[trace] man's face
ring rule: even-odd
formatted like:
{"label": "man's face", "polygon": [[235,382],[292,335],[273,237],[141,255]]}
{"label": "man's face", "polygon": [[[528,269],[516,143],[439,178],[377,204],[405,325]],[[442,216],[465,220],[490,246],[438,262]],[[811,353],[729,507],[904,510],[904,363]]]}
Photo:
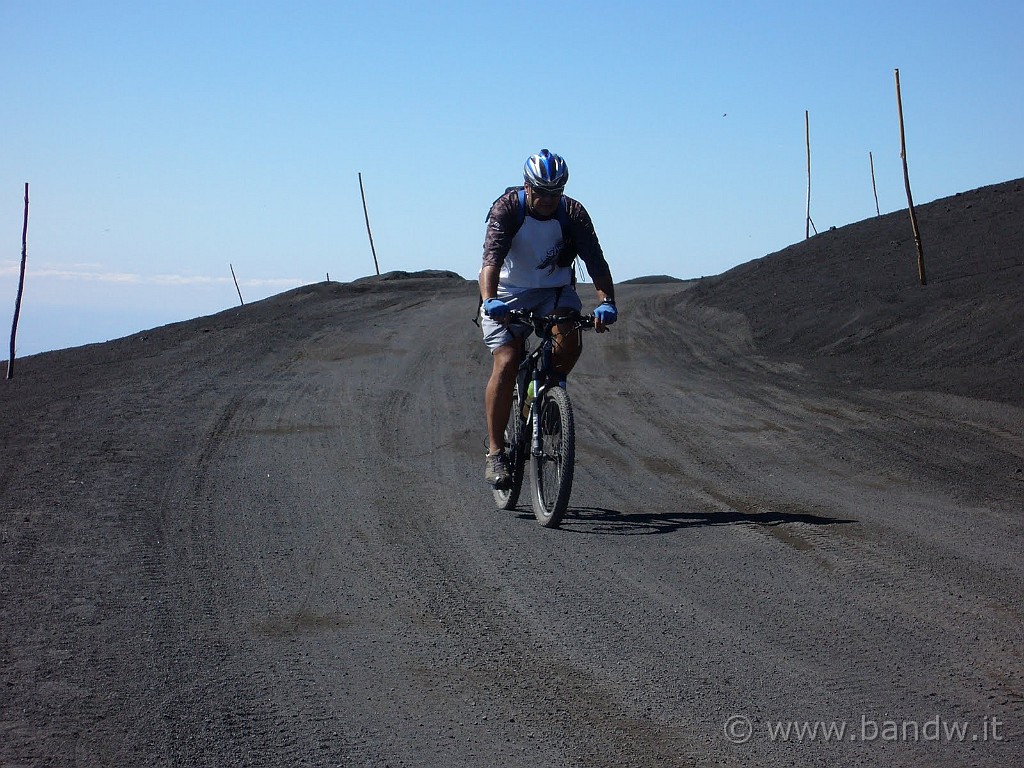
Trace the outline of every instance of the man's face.
{"label": "man's face", "polygon": [[528,203],[531,210],[537,215],[541,217],[549,217],[555,214],[562,195],[561,189],[555,192],[550,192],[536,189],[529,185],[526,185],[528,196]]}

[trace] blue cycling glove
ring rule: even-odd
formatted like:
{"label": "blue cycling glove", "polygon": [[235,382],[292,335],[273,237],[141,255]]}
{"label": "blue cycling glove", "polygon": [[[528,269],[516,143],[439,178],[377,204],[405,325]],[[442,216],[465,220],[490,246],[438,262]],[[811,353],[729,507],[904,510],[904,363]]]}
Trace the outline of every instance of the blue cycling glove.
{"label": "blue cycling glove", "polygon": [[489,298],[483,302],[483,307],[485,315],[499,322],[505,319],[510,311],[510,307],[505,302],[495,298]]}
{"label": "blue cycling glove", "polygon": [[594,315],[596,319],[605,325],[613,324],[617,319],[617,310],[613,301],[606,300],[599,305],[594,311]]}

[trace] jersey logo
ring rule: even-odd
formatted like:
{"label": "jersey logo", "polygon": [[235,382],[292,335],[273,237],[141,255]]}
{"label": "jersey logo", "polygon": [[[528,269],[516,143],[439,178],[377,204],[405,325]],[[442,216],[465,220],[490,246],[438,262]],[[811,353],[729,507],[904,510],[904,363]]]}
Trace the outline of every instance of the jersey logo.
{"label": "jersey logo", "polygon": [[553,248],[548,250],[543,261],[537,267],[537,269],[547,269],[549,274],[553,274],[555,270],[559,268],[558,259],[563,249],[564,241],[560,239]]}

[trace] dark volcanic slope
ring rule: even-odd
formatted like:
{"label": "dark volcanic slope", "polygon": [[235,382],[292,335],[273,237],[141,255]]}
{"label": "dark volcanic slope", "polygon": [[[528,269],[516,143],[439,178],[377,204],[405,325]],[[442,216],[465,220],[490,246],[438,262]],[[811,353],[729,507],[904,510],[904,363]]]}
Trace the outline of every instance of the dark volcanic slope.
{"label": "dark volcanic slope", "polygon": [[917,254],[908,213],[901,211],[821,234],[779,252],[699,283],[694,300],[743,313],[759,350],[791,359],[859,385],[906,389],[932,389],[1024,405],[1024,239],[1024,180],[1015,180],[946,198],[917,208],[928,284],[923,288],[918,281]]}
{"label": "dark volcanic slope", "polygon": [[[0,390],[0,765],[7,766],[647,766],[1007,766],[1024,764],[1024,413],[1020,401],[1020,184],[1013,182],[921,207],[931,282],[918,287],[906,222],[894,215],[830,232],[719,277],[695,282],[626,285],[619,291],[623,319],[610,334],[587,336],[585,356],[570,380],[578,429],[576,479],[569,516],[558,532],[536,526],[528,507],[497,513],[482,479],[482,387],[489,365],[471,316],[476,285],[441,273],[302,288],[266,301],[112,342],[26,358]],[[779,732],[788,723],[833,729],[816,735]]]}

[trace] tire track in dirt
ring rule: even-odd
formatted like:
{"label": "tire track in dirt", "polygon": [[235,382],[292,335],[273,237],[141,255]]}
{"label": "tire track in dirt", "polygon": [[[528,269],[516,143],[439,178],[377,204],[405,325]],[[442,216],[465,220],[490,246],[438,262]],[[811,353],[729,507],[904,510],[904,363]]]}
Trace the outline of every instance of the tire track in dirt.
{"label": "tire track in dirt", "polygon": [[[379,436],[382,460],[379,489],[389,521],[382,526],[381,556],[390,562],[382,569],[406,589],[422,624],[440,629],[441,635],[430,640],[408,633],[414,644],[441,645],[430,660],[431,682],[441,688],[446,710],[458,713],[457,740],[471,742],[492,733],[491,742],[520,745],[499,753],[502,764],[536,763],[564,764],[553,756],[573,757],[565,765],[602,765],[691,764],[670,758],[681,750],[670,730],[653,729],[618,708],[609,708],[615,694],[565,653],[564,640],[550,646],[551,627],[523,636],[523,623],[541,620],[518,596],[517,584],[496,567],[491,546],[501,546],[502,532],[480,518],[481,504],[488,505],[490,495],[476,478],[482,456],[482,405],[476,396],[469,412],[464,397],[453,397],[451,393],[482,389],[486,371],[478,351],[466,361],[466,341],[459,338],[437,340],[431,329],[415,329],[392,341],[401,361],[375,389],[382,406],[374,433]],[[661,759],[651,763],[621,753],[620,743],[647,744],[641,752]],[[436,450],[454,442],[465,450]],[[447,433],[451,438],[437,446]]]}
{"label": "tire track in dirt", "polygon": [[[14,558],[0,564],[3,598],[21,620],[0,634],[4,666],[0,762],[175,765],[739,765],[1012,764],[1019,750],[1022,677],[1020,521],[1012,469],[1020,457],[1020,409],[925,394],[849,390],[790,361],[757,354],[744,316],[695,304],[690,287],[621,287],[622,320],[609,335],[587,335],[585,356],[570,381],[579,430],[577,479],[569,516],[558,532],[537,527],[528,507],[497,513],[480,475],[483,446],[482,390],[489,366],[476,328],[464,319],[473,300],[473,283],[410,280],[359,286],[319,286],[201,321],[204,331],[167,329],[149,338],[171,346],[139,356],[123,343],[124,365],[92,379],[79,404],[57,393],[53,416],[12,422],[37,429],[17,450],[34,461],[26,477],[67,480],[65,493],[36,491],[27,479],[7,482],[11,503],[30,512],[27,526],[5,509],[1,528]],[[770,720],[922,719],[937,714],[963,720],[999,716],[1007,725],[1002,745],[772,743],[761,731]],[[727,716],[750,715],[760,738],[732,746],[722,732]],[[80,456],[60,456],[59,419],[80,425],[66,437],[82,445]],[[20,568],[40,576],[38,586],[11,578]]]}

